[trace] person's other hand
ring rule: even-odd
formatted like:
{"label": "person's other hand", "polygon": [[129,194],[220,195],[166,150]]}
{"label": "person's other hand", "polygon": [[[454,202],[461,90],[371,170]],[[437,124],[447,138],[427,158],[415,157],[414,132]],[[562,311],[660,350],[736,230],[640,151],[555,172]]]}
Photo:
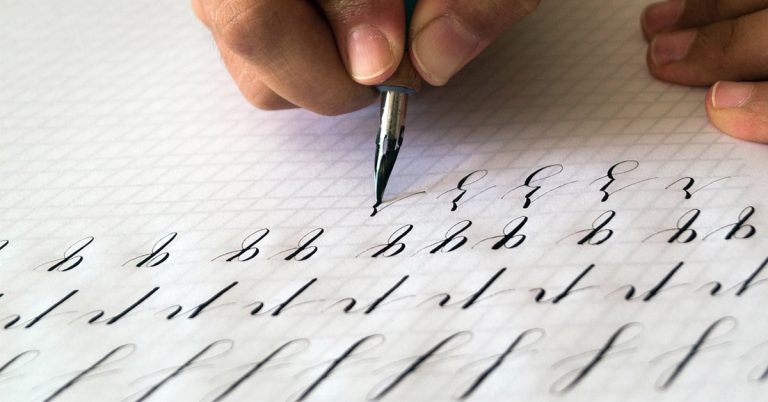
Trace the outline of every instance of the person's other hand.
{"label": "person's other hand", "polygon": [[[371,104],[376,99],[377,91],[369,85],[381,84],[394,73],[404,56],[405,18],[403,0],[192,0],[196,15],[211,31],[229,71],[247,100],[260,109],[270,110],[301,107],[323,115],[335,115],[353,111]],[[422,78],[432,85],[443,85],[512,24],[531,12],[540,0],[420,0],[412,20],[410,57]]]}
{"label": "person's other hand", "polygon": [[768,143],[768,82],[760,82],[768,79],[768,0],[669,0],[650,5],[643,13],[642,26],[645,37],[650,41],[647,60],[652,75],[660,79],[679,84],[710,87],[706,101],[707,112],[713,124],[723,131],[738,138]]}

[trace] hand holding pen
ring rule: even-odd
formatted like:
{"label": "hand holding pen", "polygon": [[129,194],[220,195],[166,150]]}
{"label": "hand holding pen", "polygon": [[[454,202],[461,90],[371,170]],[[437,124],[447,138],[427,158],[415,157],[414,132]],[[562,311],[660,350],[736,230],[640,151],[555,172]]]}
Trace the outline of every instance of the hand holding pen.
{"label": "hand holding pen", "polygon": [[[272,110],[299,107],[324,115],[338,115],[365,107],[378,100],[380,91],[385,92],[376,156],[376,195],[379,202],[397,151],[381,158],[384,150],[399,148],[401,137],[389,135],[399,131],[405,115],[405,92],[388,91],[380,86],[404,77],[437,86],[443,85],[513,24],[537,8],[539,0],[419,0],[413,13],[410,29],[406,29],[406,7],[408,0],[359,0],[192,0],[197,17],[211,30],[226,65],[246,99],[260,109]],[[667,0],[650,5],[640,17],[644,35],[649,42],[647,63],[652,76],[678,84],[710,87],[705,101],[710,120],[724,132],[751,141],[768,142],[768,57],[764,46],[768,37],[768,0]],[[409,69],[415,76],[398,74]]]}
{"label": "hand holding pen", "polygon": [[410,47],[406,53],[405,5],[402,0],[194,0],[193,5],[197,15],[211,31],[229,70],[246,98],[258,108],[270,110],[300,107],[324,115],[338,115],[365,107],[379,100],[379,91],[374,87],[387,81],[396,71],[404,58],[409,58],[425,83],[438,86],[444,84],[508,28],[535,8],[540,0],[419,0],[410,27]]}

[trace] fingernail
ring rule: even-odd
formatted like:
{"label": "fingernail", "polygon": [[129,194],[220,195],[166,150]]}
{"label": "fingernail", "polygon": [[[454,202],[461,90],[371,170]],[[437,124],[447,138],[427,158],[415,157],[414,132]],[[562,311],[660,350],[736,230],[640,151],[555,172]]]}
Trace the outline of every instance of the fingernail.
{"label": "fingernail", "polygon": [[689,50],[697,35],[697,30],[687,30],[676,32],[659,34],[654,39],[651,45],[651,55],[653,62],[657,65],[664,65],[679,61],[683,59],[687,56]]}
{"label": "fingernail", "polygon": [[748,83],[732,82],[717,82],[712,89],[712,104],[714,108],[719,109],[739,108],[748,103],[755,89],[754,85]]}
{"label": "fingernail", "polygon": [[658,2],[649,6],[644,10],[643,17],[643,23],[647,33],[656,33],[662,31],[669,30],[675,27],[683,12],[684,6],[684,1],[680,0],[671,0],[669,1]]}
{"label": "fingernail", "polygon": [[366,81],[374,79],[382,75],[393,66],[395,59],[389,42],[385,35],[378,29],[369,25],[363,25],[352,30],[349,35],[348,42],[348,59],[350,67],[350,73],[357,81]]}
{"label": "fingernail", "polygon": [[444,15],[429,22],[425,27],[415,34],[412,45],[414,60],[427,77],[423,77],[433,85],[443,85],[479,52],[481,45],[480,39],[464,27],[452,17]]}

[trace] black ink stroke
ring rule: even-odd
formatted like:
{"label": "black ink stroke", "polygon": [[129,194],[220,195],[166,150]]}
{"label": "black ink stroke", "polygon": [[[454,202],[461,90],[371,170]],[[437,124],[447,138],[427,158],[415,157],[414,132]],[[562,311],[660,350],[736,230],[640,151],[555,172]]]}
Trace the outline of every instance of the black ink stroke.
{"label": "black ink stroke", "polygon": [[520,232],[528,221],[528,217],[524,216],[515,218],[506,224],[502,232],[503,234],[499,236],[495,236],[484,239],[474,245],[473,248],[485,242],[491,241],[495,241],[491,248],[493,250],[499,250],[503,248],[511,250],[521,246],[528,237],[524,234],[520,233]]}
{"label": "black ink stroke", "polygon": [[378,203],[374,204],[372,213],[371,213],[370,217],[376,217],[380,212],[396,203],[406,200],[406,199],[421,195],[427,195],[426,191],[421,191],[414,193],[408,194],[397,198],[390,201]]}
{"label": "black ink stroke", "polygon": [[577,241],[577,245],[586,245],[596,246],[601,245],[611,239],[614,234],[614,230],[605,228],[616,216],[616,212],[612,210],[604,212],[593,221],[591,228],[578,231],[558,240],[556,244],[558,244],[565,240],[575,236],[579,236],[586,233],[581,239]]}
{"label": "black ink stroke", "polygon": [[60,387],[51,395],[44,399],[44,402],[50,402],[57,398],[67,390],[72,387],[77,383],[111,359],[114,356],[124,350],[127,350],[127,354],[117,359],[121,360],[132,354],[136,349],[136,345],[132,344],[125,344],[120,346],[119,346],[109,352],[87,368],[79,373]]}
{"label": "black ink stroke", "polygon": [[145,401],[156,392],[164,385],[171,381],[182,374],[211,350],[215,348],[219,345],[225,345],[226,349],[215,356],[209,357],[208,359],[225,354],[232,350],[234,343],[232,340],[226,339],[218,340],[209,344],[178,367],[160,381],[152,386],[137,399],[136,402],[141,402]]}
{"label": "black ink stroke", "polygon": [[274,350],[263,359],[256,363],[235,381],[224,389],[222,393],[215,397],[211,402],[221,402],[239,387],[271,361],[277,357],[283,351],[296,344],[304,344],[304,351],[309,345],[310,341],[304,338],[300,338],[289,341],[283,344]]}
{"label": "black ink stroke", "polygon": [[260,250],[257,246],[270,232],[270,230],[266,228],[262,228],[248,235],[242,242],[240,250],[231,251],[213,258],[212,261],[227,257],[224,261],[229,262],[237,261],[240,262],[246,262],[251,260],[259,255]]}
{"label": "black ink stroke", "polygon": [[[679,262],[676,266],[666,273],[664,277],[653,287],[639,297],[644,302],[649,302],[664,290],[669,282],[684,265],[684,262]],[[625,295],[625,300],[631,300],[635,299],[636,287],[629,284],[627,293]]]}
{"label": "black ink stroke", "polygon": [[396,256],[403,252],[406,248],[406,244],[401,241],[414,229],[414,225],[409,224],[401,227],[391,234],[386,244],[383,244],[372,247],[365,250],[356,256],[356,258],[373,250],[378,250],[371,255],[372,258],[384,257],[388,258]]}
{"label": "black ink stroke", "polygon": [[517,190],[523,188],[528,188],[532,190],[524,195],[525,200],[522,207],[527,210],[534,202],[551,193],[566,186],[577,182],[578,181],[573,181],[562,184],[540,193],[543,186],[539,184],[562,173],[564,169],[563,165],[559,164],[555,164],[542,167],[533,172],[524,180],[524,184],[516,187],[504,194],[501,198],[504,199],[508,195]]}
{"label": "black ink stroke", "polygon": [[[32,319],[24,325],[24,328],[27,329],[31,328],[46,316],[64,303],[77,293],[79,291],[76,289],[71,291],[66,295],[50,306],[45,310]],[[14,315],[10,321],[5,324],[4,329],[8,329],[14,326],[21,318],[19,315]]]}
{"label": "black ink stroke", "polygon": [[391,287],[383,294],[367,307],[364,312],[366,315],[371,313],[379,306],[396,290],[404,283],[409,279],[409,275],[405,275],[393,286]]}
{"label": "black ink stroke", "polygon": [[667,229],[655,233],[642,240],[645,242],[656,236],[670,232],[674,232],[667,242],[671,244],[676,242],[683,244],[692,242],[698,237],[698,233],[692,227],[701,214],[701,210],[697,209],[691,209],[683,214],[678,220],[675,228]]}
{"label": "black ink stroke", "polygon": [[177,237],[179,233],[172,232],[159,239],[153,246],[150,253],[133,258],[121,265],[124,266],[136,260],[141,260],[134,266],[139,268],[144,267],[155,267],[165,262],[170,256],[169,252],[164,251]]}
{"label": "black ink stroke", "polygon": [[736,239],[740,240],[752,238],[757,233],[757,229],[752,225],[747,222],[754,214],[756,210],[754,206],[748,206],[742,210],[737,221],[737,222],[719,228],[705,236],[703,240],[707,240],[711,236],[726,229],[731,229],[725,234],[724,240],[729,240]]}
{"label": "black ink stroke", "polygon": [[467,338],[461,343],[463,344],[473,337],[472,333],[468,331],[461,331],[453,334],[445,338],[438,343],[423,354],[417,357],[406,369],[401,372],[390,382],[379,391],[377,393],[374,389],[374,395],[369,399],[380,400],[386,396],[396,388],[401,383],[416,371],[431,358],[437,354],[447,345],[462,338]]}
{"label": "black ink stroke", "polygon": [[639,168],[640,164],[637,160],[626,160],[625,161],[619,162],[611,166],[608,170],[605,176],[603,176],[593,181],[590,185],[607,178],[607,183],[600,188],[600,190],[603,194],[601,198],[601,202],[607,202],[612,195],[633,186],[649,181],[657,179],[656,177],[633,182],[629,184],[614,190],[610,189],[618,180],[618,176],[629,173]]}
{"label": "black ink stroke", "polygon": [[[643,330],[642,324],[631,322],[620,327],[610,336],[607,342],[603,345],[586,365],[580,368],[567,373],[554,382],[550,388],[550,392],[557,394],[565,394],[571,391],[583,381],[603,360],[611,355],[615,348],[626,344],[633,341]],[[618,342],[620,338],[625,332],[632,328],[638,328],[639,332],[629,339],[627,339],[622,342]]]}
{"label": "black ink stroke", "polygon": [[503,268],[498,271],[481,286],[475,293],[470,296],[467,300],[461,307],[463,309],[467,309],[476,303],[491,286],[503,275],[507,268]]}
{"label": "black ink stroke", "polygon": [[318,252],[318,247],[312,244],[316,241],[324,234],[325,229],[321,228],[316,228],[305,235],[299,240],[297,247],[282,251],[270,257],[273,258],[283,254],[289,254],[283,259],[286,261],[297,261],[302,262],[308,260]]}
{"label": "black ink stroke", "polygon": [[66,272],[75,268],[83,262],[83,256],[78,255],[95,240],[91,235],[80,240],[73,244],[65,250],[63,258],[56,260],[46,262],[34,268],[36,269],[46,265],[52,264],[45,270],[49,272],[55,271]]}
{"label": "black ink stroke", "polygon": [[595,286],[589,286],[578,288],[575,287],[595,268],[595,264],[591,264],[583,270],[566,286],[562,292],[550,299],[545,299],[547,293],[545,289],[541,288],[535,288],[530,291],[536,292],[536,296],[534,298],[535,302],[540,303],[550,302],[553,304],[557,304],[573,293],[586,290]]}
{"label": "black ink stroke", "polygon": [[488,170],[478,170],[470,173],[459,180],[456,187],[441,194],[437,197],[438,199],[447,194],[458,191],[459,193],[452,201],[451,212],[455,212],[458,208],[461,205],[489,190],[495,187],[494,185],[478,191],[478,193],[462,201],[463,197],[468,193],[469,187],[483,180],[488,174]]}
{"label": "black ink stroke", "polygon": [[526,330],[519,334],[515,339],[493,362],[490,366],[483,371],[461,395],[459,399],[463,400],[468,398],[491,376],[520,345],[525,338],[535,333],[539,333],[539,338],[530,343],[535,343],[542,339],[545,335],[544,330],[537,328]]}
{"label": "black ink stroke", "polygon": [[326,370],[297,398],[297,401],[303,401],[332,374],[337,367],[346,360],[362,345],[370,340],[375,339],[380,340],[380,345],[384,339],[382,335],[376,334],[373,335],[365,336],[354,343],[345,350],[338,358],[334,359]]}
{"label": "black ink stroke", "polygon": [[443,240],[431,244],[417,251],[417,253],[430,248],[429,254],[435,254],[439,252],[446,253],[452,252],[460,248],[467,243],[468,237],[461,235],[472,226],[472,221],[468,220],[464,220],[454,225],[448,229]]}
{"label": "black ink stroke", "polygon": [[730,176],[713,180],[705,184],[694,190],[693,191],[693,187],[697,181],[691,177],[685,177],[678,179],[669,185],[664,189],[670,189],[677,184],[683,182],[685,183],[681,189],[685,194],[685,200],[691,199],[693,195],[702,190],[719,182],[727,180],[731,178]]}
{"label": "black ink stroke", "polygon": [[758,268],[754,270],[746,280],[739,287],[736,293],[737,297],[743,296],[746,291],[751,287],[765,281],[765,279],[760,280],[756,282],[756,279],[765,268],[768,267],[768,258],[766,258]]}
{"label": "black ink stroke", "polygon": [[731,323],[732,327],[726,331],[731,332],[738,324],[736,318],[729,316],[718,319],[705,329],[705,330],[688,350],[684,357],[669,370],[664,372],[658,379],[656,383],[656,387],[663,390],[669,389],[679,377],[687,366],[691,364],[695,356],[709,348],[716,346],[716,345],[705,346],[717,328],[727,322]]}
{"label": "black ink stroke", "polygon": [[38,350],[35,349],[31,350],[27,350],[16,355],[10,359],[4,364],[0,366],[0,382],[2,382],[4,376],[11,375],[12,371],[19,368],[23,367],[37,359],[42,353]]}

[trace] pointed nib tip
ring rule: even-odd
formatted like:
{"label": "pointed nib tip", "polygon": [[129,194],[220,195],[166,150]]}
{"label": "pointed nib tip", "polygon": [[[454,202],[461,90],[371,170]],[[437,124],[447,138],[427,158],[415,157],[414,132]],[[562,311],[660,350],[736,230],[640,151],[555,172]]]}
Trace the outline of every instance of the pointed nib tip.
{"label": "pointed nib tip", "polygon": [[394,168],[398,153],[402,137],[394,141],[390,136],[384,135],[377,148],[376,160],[374,174],[374,179],[376,199],[379,204],[383,201],[387,185]]}
{"label": "pointed nib tip", "polygon": [[383,202],[384,195],[386,188],[390,172],[383,172],[383,166],[376,170],[375,185],[376,204],[379,205]]}
{"label": "pointed nib tip", "polygon": [[407,94],[402,92],[388,90],[383,92],[380,119],[380,124],[376,142],[375,169],[374,173],[375,189],[377,204],[381,204],[383,200],[386,187],[393,170],[403,139],[403,135],[407,101]]}

